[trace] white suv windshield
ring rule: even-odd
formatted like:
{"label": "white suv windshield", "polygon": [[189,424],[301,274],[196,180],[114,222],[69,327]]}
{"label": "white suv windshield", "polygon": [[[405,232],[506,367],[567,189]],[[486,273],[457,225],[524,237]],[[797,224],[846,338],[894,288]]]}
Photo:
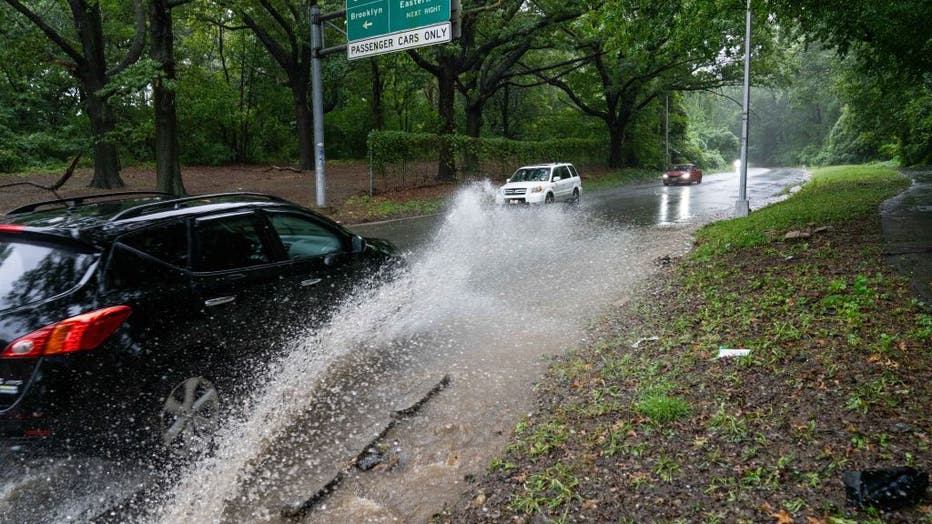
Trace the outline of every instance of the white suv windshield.
{"label": "white suv windshield", "polygon": [[516,171],[509,180],[511,182],[547,181],[549,181],[550,168],[523,168]]}

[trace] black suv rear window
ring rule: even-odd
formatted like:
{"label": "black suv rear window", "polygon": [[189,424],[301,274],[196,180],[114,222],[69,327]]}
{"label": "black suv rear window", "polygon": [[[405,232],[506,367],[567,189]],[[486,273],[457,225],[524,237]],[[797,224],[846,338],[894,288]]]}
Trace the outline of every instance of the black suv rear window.
{"label": "black suv rear window", "polygon": [[96,258],[91,254],[79,252],[63,245],[41,242],[27,242],[0,237],[0,311],[23,306],[61,294],[78,284]]}

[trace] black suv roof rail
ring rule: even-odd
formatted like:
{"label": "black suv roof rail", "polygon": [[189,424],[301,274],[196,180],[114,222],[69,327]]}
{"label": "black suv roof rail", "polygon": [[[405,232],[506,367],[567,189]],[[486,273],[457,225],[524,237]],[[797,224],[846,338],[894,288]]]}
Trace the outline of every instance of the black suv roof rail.
{"label": "black suv roof rail", "polygon": [[262,193],[248,192],[229,192],[227,193],[222,193],[195,195],[178,198],[174,198],[170,200],[147,203],[124,210],[110,217],[109,221],[136,217],[160,211],[178,209],[185,206],[184,204],[196,201],[210,200],[218,202],[231,201],[244,197],[265,199],[272,202],[289,202],[281,197]]}
{"label": "black suv roof rail", "polygon": [[64,198],[34,203],[22,206],[14,209],[7,212],[6,215],[14,215],[32,212],[43,206],[50,206],[67,208],[71,208],[79,206],[91,200],[102,200],[107,198],[135,196],[163,196],[172,197],[170,193],[154,191],[128,191],[124,192],[105,193]]}

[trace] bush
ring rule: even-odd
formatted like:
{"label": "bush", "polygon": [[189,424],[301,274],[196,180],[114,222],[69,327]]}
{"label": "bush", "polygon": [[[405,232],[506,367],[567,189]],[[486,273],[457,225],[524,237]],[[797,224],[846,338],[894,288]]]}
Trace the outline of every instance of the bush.
{"label": "bush", "polygon": [[0,173],[12,173],[21,170],[24,165],[23,159],[14,151],[0,148]]}

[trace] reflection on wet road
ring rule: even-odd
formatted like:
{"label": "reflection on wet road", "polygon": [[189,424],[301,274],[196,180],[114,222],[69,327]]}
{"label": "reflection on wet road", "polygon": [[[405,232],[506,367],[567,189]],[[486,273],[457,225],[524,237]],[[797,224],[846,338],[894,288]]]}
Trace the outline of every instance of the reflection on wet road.
{"label": "reflection on wet road", "polygon": [[[685,223],[691,220],[709,221],[733,216],[739,188],[737,172],[705,174],[702,184],[679,186],[663,186],[659,181],[594,192],[584,191],[581,206],[584,210],[619,225],[634,226],[665,226]],[[808,173],[802,169],[782,168],[775,169],[753,168],[748,171],[747,192],[752,211],[776,200],[790,188],[808,181]],[[434,233],[443,216],[431,216],[417,219],[360,225],[352,228],[363,235],[389,238],[404,251],[421,247]]]}

